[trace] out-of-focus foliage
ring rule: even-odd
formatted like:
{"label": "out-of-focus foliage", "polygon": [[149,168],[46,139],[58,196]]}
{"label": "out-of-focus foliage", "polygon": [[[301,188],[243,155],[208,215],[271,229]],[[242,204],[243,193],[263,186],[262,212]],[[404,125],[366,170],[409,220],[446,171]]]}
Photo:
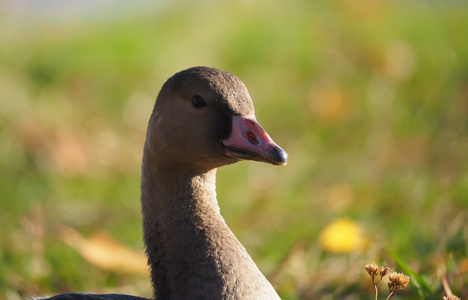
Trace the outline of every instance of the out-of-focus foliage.
{"label": "out-of-focus foliage", "polygon": [[[257,119],[276,141],[288,151],[291,160],[285,168],[245,162],[218,170],[218,199],[227,222],[284,299],[371,299],[374,290],[363,267],[373,261],[396,268],[396,264],[383,249],[382,242],[391,248],[428,282],[436,294],[442,295],[441,277],[447,275],[454,293],[462,297],[468,278],[468,7],[463,1],[341,1],[184,1],[113,14],[114,8],[109,7],[106,15],[67,19],[50,13],[43,16],[0,13],[0,290],[0,299],[16,300],[31,296],[73,291],[116,292],[151,296],[151,287],[146,275],[94,262],[70,246],[70,227],[80,241],[92,244],[120,243],[129,260],[142,249],[139,185],[140,158],[148,119],[159,88],[169,76],[187,67],[203,65],[218,67],[238,75],[248,87],[256,105]],[[360,247],[341,246],[331,251],[318,239],[340,240],[340,229],[360,233]],[[398,296],[418,300],[418,294],[411,284]],[[95,232],[107,231],[105,240]],[[108,242],[108,233],[118,241]],[[334,231],[323,230],[331,223]]]}

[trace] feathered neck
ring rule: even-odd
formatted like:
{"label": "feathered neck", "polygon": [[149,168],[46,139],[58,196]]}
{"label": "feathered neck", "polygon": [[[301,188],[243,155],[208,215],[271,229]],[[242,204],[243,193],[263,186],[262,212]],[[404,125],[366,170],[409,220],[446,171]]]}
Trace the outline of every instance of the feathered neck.
{"label": "feathered neck", "polygon": [[184,171],[167,165],[146,149],[143,157],[141,192],[144,238],[156,299],[231,299],[270,295],[264,299],[277,298],[276,293],[226,224],[220,213],[216,198],[215,183],[216,169],[201,173]]}

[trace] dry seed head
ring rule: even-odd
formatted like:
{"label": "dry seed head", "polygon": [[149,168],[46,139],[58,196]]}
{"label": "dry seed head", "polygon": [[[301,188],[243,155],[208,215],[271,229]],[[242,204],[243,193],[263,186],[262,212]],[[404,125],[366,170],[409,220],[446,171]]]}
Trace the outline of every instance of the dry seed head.
{"label": "dry seed head", "polygon": [[447,297],[445,295],[443,299],[446,300],[460,300],[460,298],[454,295],[451,295]]}
{"label": "dry seed head", "polygon": [[373,263],[365,266],[365,268],[368,273],[372,278],[376,277],[379,273],[379,269],[377,265],[374,263]]}
{"label": "dry seed head", "polygon": [[406,288],[410,280],[410,277],[404,274],[394,272],[389,275],[389,279],[388,286],[391,293],[395,293]]}
{"label": "dry seed head", "polygon": [[386,267],[382,267],[380,270],[380,276],[381,278],[385,277],[388,273],[390,269],[391,268]]}

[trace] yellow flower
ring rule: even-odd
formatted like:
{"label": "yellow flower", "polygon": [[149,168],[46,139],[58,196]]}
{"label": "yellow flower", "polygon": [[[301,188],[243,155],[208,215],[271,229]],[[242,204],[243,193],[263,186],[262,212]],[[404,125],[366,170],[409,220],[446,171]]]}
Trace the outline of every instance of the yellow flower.
{"label": "yellow flower", "polygon": [[365,246],[367,241],[362,237],[362,231],[359,225],[355,222],[349,219],[343,218],[344,219],[339,219],[333,222],[324,228],[320,235],[320,239],[319,240],[322,247],[325,251],[337,253],[348,253],[363,249]]}

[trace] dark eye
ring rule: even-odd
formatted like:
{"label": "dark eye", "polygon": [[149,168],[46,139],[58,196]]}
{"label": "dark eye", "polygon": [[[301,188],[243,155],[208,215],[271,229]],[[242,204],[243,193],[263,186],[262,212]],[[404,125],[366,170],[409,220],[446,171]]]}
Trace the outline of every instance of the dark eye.
{"label": "dark eye", "polygon": [[192,104],[195,108],[199,108],[204,107],[207,105],[205,101],[201,96],[197,95],[196,95],[192,97]]}

